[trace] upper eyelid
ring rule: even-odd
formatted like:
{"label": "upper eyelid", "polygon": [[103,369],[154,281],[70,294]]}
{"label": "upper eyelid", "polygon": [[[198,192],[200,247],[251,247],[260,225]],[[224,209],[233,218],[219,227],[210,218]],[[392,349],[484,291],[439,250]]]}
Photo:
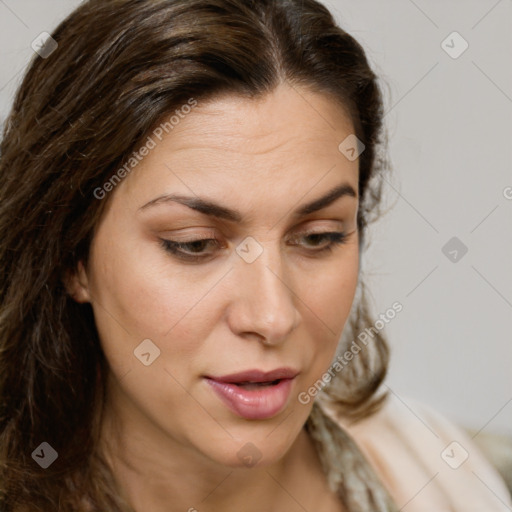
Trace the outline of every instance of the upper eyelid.
{"label": "upper eyelid", "polygon": [[[303,236],[319,234],[337,233],[341,233],[348,234],[347,230],[339,228],[316,228],[303,228],[293,233],[289,236]],[[179,243],[187,243],[196,241],[209,240],[216,240],[217,238],[212,232],[207,234],[199,234],[195,235],[193,234],[189,235],[185,238],[181,239],[180,237],[176,238],[175,239],[176,235],[169,235],[168,238],[172,241]]]}
{"label": "upper eyelid", "polygon": [[[337,218],[326,219],[324,218],[315,218],[304,220],[294,227],[287,231],[303,233],[302,232],[316,231],[322,232],[342,230],[345,231],[346,226],[352,224],[352,216],[350,215]],[[214,239],[216,234],[219,230],[218,227],[194,225],[181,227],[175,230],[158,230],[163,234],[168,234],[169,237],[175,237],[183,231],[187,231],[191,229],[205,230],[198,235],[192,234],[188,235],[191,237],[197,236],[198,237],[205,238],[211,234]],[[226,231],[230,232],[233,230],[222,227],[221,226],[220,231]],[[312,222],[316,223],[314,226],[308,226]],[[318,225],[319,222],[323,222],[324,224]],[[330,223],[330,225],[325,225],[325,223]]]}
{"label": "upper eyelid", "polygon": [[[291,238],[300,238],[304,237],[317,235],[324,236],[328,237],[328,235],[338,235],[344,239],[348,237],[355,232],[353,230],[349,231],[345,230],[334,230],[305,230],[301,232],[293,234]],[[186,245],[192,244],[196,242],[217,242],[218,244],[218,239],[215,237],[201,237],[197,236],[199,237],[182,240],[176,239],[162,238],[159,240],[163,243],[170,243],[175,246]]]}
{"label": "upper eyelid", "polygon": [[[322,231],[303,231],[302,233],[298,233],[294,235],[298,238],[317,235],[321,236],[325,236],[330,246],[335,245],[337,241],[328,239],[334,235],[339,237],[338,242],[342,242],[355,232],[353,231],[349,232],[345,231],[327,230]],[[174,240],[161,238],[160,243],[173,245],[175,249],[180,246],[192,244],[196,242],[208,242],[210,241],[217,242],[217,238],[205,237],[203,238],[196,238],[188,240]],[[188,253],[177,248],[177,251],[182,253],[188,257],[194,257],[194,254],[186,254]],[[207,256],[207,254],[199,253],[195,256],[198,257]]]}

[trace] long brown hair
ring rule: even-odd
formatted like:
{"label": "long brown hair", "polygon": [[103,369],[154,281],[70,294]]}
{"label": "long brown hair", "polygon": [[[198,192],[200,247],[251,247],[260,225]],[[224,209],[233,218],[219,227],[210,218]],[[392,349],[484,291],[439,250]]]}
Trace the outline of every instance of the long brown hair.
{"label": "long brown hair", "polygon": [[[91,0],[84,2],[51,33],[59,47],[50,55],[35,57],[28,68],[5,124],[0,152],[0,504],[5,512],[28,510],[103,511],[116,512],[132,510],[124,500],[100,451],[98,434],[104,402],[107,365],[97,336],[91,304],[78,304],[67,293],[63,282],[67,273],[75,271],[80,260],[86,264],[90,242],[109,197],[99,201],[93,193],[114,175],[160,121],[193,97],[198,101],[228,93],[251,98],[269,93],[282,81],[328,95],[350,112],[357,136],[366,146],[359,160],[359,226],[361,245],[367,223],[378,216],[383,172],[386,168],[382,123],[383,109],[380,89],[361,46],[336,24],[326,8],[314,0]],[[340,455],[321,458],[338,494],[348,510],[392,510],[391,501],[351,441],[315,404],[307,425],[321,453]],[[387,370],[388,346],[379,332],[372,343],[347,370],[340,373],[325,391],[343,414],[360,417],[371,412],[380,403],[374,396]],[[363,293],[352,311],[346,330],[356,334],[372,321]],[[44,441],[57,450],[59,458],[46,470],[39,468],[30,455]],[[350,454],[354,455],[349,470],[366,482],[357,495],[349,477],[340,476],[340,462]]]}

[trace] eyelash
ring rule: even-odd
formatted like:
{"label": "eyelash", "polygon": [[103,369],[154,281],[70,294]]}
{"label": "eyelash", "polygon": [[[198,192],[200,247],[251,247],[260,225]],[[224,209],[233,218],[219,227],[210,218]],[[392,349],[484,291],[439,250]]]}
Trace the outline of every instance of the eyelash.
{"label": "eyelash", "polygon": [[[206,259],[209,255],[198,255],[188,254],[179,248],[186,248],[198,243],[218,241],[216,239],[208,238],[201,238],[184,242],[180,242],[173,240],[161,239],[161,245],[164,250],[183,260],[195,262]],[[307,232],[302,234],[302,238],[309,237],[319,237],[315,240],[326,240],[330,243],[320,249],[312,249],[311,253],[322,254],[330,253],[335,247],[345,243],[348,235],[343,232]]]}

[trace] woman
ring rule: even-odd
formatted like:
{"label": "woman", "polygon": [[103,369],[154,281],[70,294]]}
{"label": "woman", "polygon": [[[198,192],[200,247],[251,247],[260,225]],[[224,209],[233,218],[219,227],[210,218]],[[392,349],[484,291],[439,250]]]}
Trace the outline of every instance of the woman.
{"label": "woman", "polygon": [[[427,465],[434,444],[410,447],[420,437],[394,401],[376,393],[385,376],[389,349],[378,328],[364,344],[361,334],[371,323],[359,270],[366,226],[378,213],[381,174],[384,170],[381,93],[360,45],[334,23],[328,11],[314,0],[98,0],[85,2],[58,27],[30,67],[17,94],[1,146],[0,259],[2,265],[0,334],[2,502],[4,511],[62,510],[68,511],[352,511],[439,510],[501,510],[506,502],[498,476],[465,439],[474,469],[492,485],[494,493],[474,487],[471,470],[461,468],[455,481],[442,474],[430,493],[414,486],[433,468]],[[445,448],[456,431],[432,412],[431,420]]]}

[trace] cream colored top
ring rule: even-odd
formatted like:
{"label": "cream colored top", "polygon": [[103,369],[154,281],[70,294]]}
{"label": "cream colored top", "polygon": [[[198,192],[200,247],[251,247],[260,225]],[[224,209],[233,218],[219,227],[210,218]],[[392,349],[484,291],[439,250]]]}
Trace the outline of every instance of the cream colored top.
{"label": "cream colored top", "polygon": [[399,398],[396,394],[391,394],[381,410],[372,416],[352,425],[344,418],[336,418],[331,409],[325,405],[325,411],[350,434],[374,468],[402,512],[512,512],[512,500],[503,481],[497,472],[485,458],[467,434],[431,408],[414,400]]}

